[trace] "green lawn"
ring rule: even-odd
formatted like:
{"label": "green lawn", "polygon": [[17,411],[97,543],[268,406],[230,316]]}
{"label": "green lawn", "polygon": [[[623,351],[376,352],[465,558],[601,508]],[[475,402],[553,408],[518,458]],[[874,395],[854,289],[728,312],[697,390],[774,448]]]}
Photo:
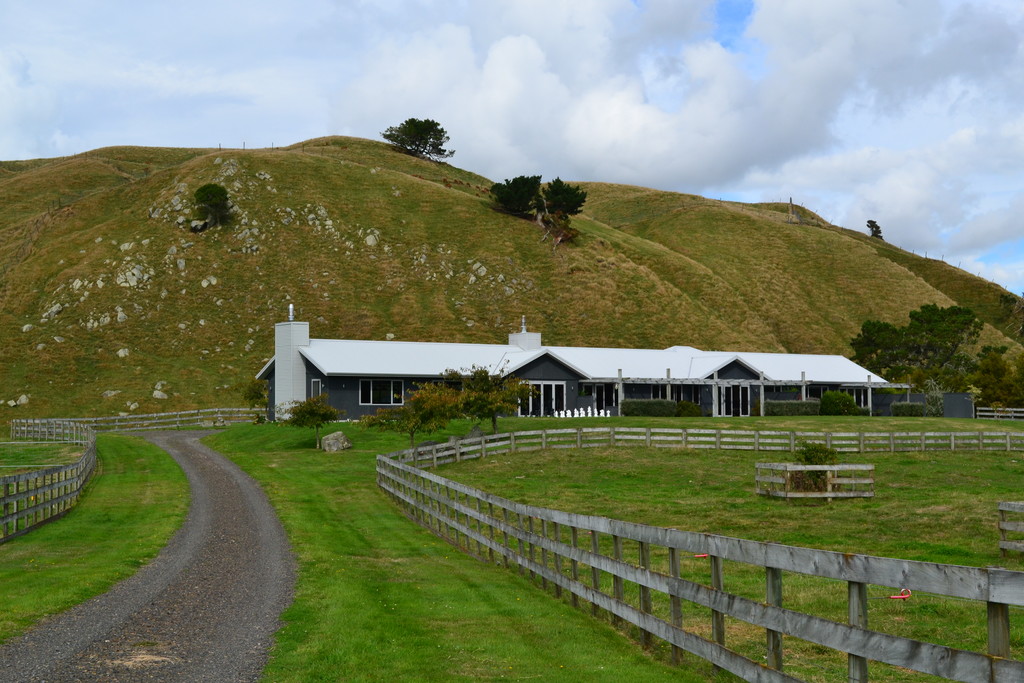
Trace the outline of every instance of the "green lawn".
{"label": "green lawn", "polygon": [[[372,432],[347,422],[330,428],[344,430],[356,444],[352,451],[329,455],[313,449],[313,431],[274,425],[239,425],[207,438],[206,442],[241,465],[265,487],[287,530],[300,567],[295,604],[288,610],[265,678],[272,681],[361,680],[710,680],[710,667],[689,657],[683,670],[669,667],[664,647],[646,652],[604,622],[549,595],[517,573],[468,557],[409,521],[375,486],[374,455],[404,448],[406,435]],[[502,456],[441,468],[439,473],[513,499],[640,522],[820,548],[980,566],[996,564],[1024,571],[1021,557],[998,558],[995,502],[1020,498],[1024,452],[875,454],[876,498],[821,505],[788,504],[754,496],[752,462],[763,457],[749,452],[597,448]],[[0,614],[0,641],[44,615],[56,612],[101,592],[153,556],[183,519],[187,486],[178,467],[148,443],[129,437],[100,436],[101,475],[89,486],[82,504],[62,520],[0,546],[0,580],[5,596]],[[984,647],[984,605],[953,604],[922,594],[907,602],[884,600],[888,587],[872,588],[871,624],[908,637],[975,649]],[[685,420],[620,419],[582,424],[853,431],[964,431],[1021,429],[1020,423],[946,420],[837,418]],[[825,582],[786,577],[786,605],[841,619],[846,605]],[[786,639],[786,670],[812,680],[829,681],[846,671],[842,660]],[[729,622],[730,642],[753,658],[763,655],[763,632]],[[763,578],[726,566],[728,590],[763,600]],[[499,422],[499,431],[578,426],[580,421],[510,418]],[[1014,655],[1024,656],[1022,615],[1011,612]],[[417,436],[440,441],[468,430],[471,423],[457,420],[446,432]],[[885,671],[873,666],[871,680],[928,680]],[[686,622],[705,636],[706,615],[690,609]],[[694,558],[684,568],[699,579],[704,567]]]}
{"label": "green lawn", "polygon": [[[238,426],[206,439],[207,444],[232,458],[263,484],[284,522],[300,565],[296,602],[284,615],[285,622],[265,678],[274,681],[485,680],[606,681],[643,680],[706,681],[707,666],[698,663],[699,672],[679,670],[657,661],[607,625],[541,592],[515,573],[468,557],[405,518],[375,486],[374,455],[401,447],[406,436],[365,431],[355,425],[344,425],[356,448],[338,455],[313,450],[313,431],[280,426]],[[459,423],[453,429],[468,429],[468,423]]]}
{"label": "green lawn", "polygon": [[158,553],[181,523],[187,508],[188,492],[187,482],[179,467],[161,450],[139,438],[101,434],[97,439],[98,469],[75,508],[64,517],[0,545],[0,584],[3,588],[0,612],[0,642],[21,632],[44,616],[57,613],[104,592],[117,581],[129,576]]}
{"label": "green lawn", "polygon": [[[997,502],[1024,499],[1024,453],[1007,451],[844,454],[841,461],[875,464],[876,497],[823,503],[791,503],[754,494],[754,463],[765,459],[765,453],[657,448],[591,448],[506,454],[439,467],[437,474],[508,498],[530,504],[686,530],[837,551],[970,566],[997,565],[1024,571],[1024,561],[1019,554],[1001,559],[998,548]],[[984,652],[986,647],[985,604],[920,594],[905,602],[885,599],[900,587],[871,586],[871,625],[878,630],[938,644]],[[846,618],[846,583],[786,574],[784,605],[841,622]],[[808,680],[832,681],[846,672],[843,658],[812,645],[786,639],[786,670]],[[754,600],[764,600],[764,571],[726,562],[726,589]],[[764,655],[764,632],[737,622],[730,625],[729,643],[755,660]],[[1014,658],[1024,658],[1024,610],[1012,609],[1011,643]],[[873,663],[872,680],[917,681],[921,676]],[[683,558],[684,576],[708,585],[707,559]],[[708,638],[710,621],[707,612],[691,607],[685,614],[690,628]],[[904,426],[878,429],[878,419],[870,420],[874,431],[904,430]],[[803,431],[812,423],[805,418],[792,425]],[[773,453],[770,460],[793,460]],[[667,572],[667,556],[653,559],[664,564]],[[667,616],[667,599],[659,609]],[[972,420],[973,431],[984,425]],[[626,557],[637,554],[627,546]]]}

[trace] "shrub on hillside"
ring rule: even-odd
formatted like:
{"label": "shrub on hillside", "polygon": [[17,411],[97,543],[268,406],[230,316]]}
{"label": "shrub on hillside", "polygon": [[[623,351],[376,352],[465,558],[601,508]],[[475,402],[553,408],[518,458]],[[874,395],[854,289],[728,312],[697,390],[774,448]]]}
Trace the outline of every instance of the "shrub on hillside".
{"label": "shrub on hillside", "polygon": [[891,405],[891,409],[893,417],[924,417],[926,406],[922,403],[907,402],[896,402]]}
{"label": "shrub on hillside", "polygon": [[703,415],[701,408],[698,404],[690,401],[679,401],[676,405],[676,417],[702,417]]}
{"label": "shrub on hillside", "polygon": [[620,415],[625,416],[654,417],[672,417],[676,416],[677,403],[670,400],[658,399],[625,399],[621,401],[620,410]]}
{"label": "shrub on hillside", "polygon": [[802,416],[811,416],[820,414],[820,403],[816,398],[803,401],[795,400],[788,401],[770,400],[766,400],[763,406],[764,416],[779,416],[783,417]]}
{"label": "shrub on hillside", "polygon": [[823,393],[820,403],[820,415],[827,415],[831,416],[842,415],[859,415],[861,412],[853,396],[843,391],[827,391]]}

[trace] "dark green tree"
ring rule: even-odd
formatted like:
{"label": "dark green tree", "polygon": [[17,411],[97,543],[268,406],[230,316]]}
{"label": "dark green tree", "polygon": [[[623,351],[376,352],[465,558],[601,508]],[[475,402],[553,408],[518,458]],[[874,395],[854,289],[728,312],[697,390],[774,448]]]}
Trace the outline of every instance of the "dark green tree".
{"label": "dark green tree", "polygon": [[454,150],[446,150],[443,146],[449,142],[449,137],[444,128],[437,122],[431,119],[423,119],[409,118],[401,124],[387,128],[381,135],[386,140],[407,154],[435,161],[439,161],[450,157],[454,154]]}
{"label": "dark green tree", "polygon": [[872,220],[867,220],[867,227],[869,231],[870,236],[884,241],[881,228],[876,221]]}
{"label": "dark green tree", "polygon": [[415,447],[415,437],[417,433],[437,431],[444,428],[453,419],[461,414],[461,396],[455,388],[443,383],[430,383],[417,386],[417,390],[400,407],[379,409],[375,414],[359,418],[362,426],[408,434],[411,448]]}
{"label": "dark green tree", "polygon": [[527,380],[515,376],[492,373],[485,367],[474,366],[467,370],[458,371],[449,369],[443,375],[444,379],[461,388],[461,407],[462,413],[479,421],[490,420],[493,433],[497,433],[497,417],[501,414],[516,414],[521,403],[528,400],[535,389]]}
{"label": "dark green tree", "polygon": [[541,176],[519,176],[510,180],[506,179],[503,183],[496,183],[491,187],[490,191],[495,203],[500,210],[518,216],[526,216],[537,210],[538,198],[540,196]]}
{"label": "dark green tree", "polygon": [[294,402],[288,406],[289,417],[284,421],[289,425],[314,429],[316,448],[321,449],[320,428],[325,424],[335,421],[339,418],[339,410],[329,405],[326,393],[298,402]]}
{"label": "dark green tree", "polygon": [[227,190],[223,186],[213,183],[209,183],[198,188],[194,194],[196,209],[199,219],[205,221],[211,227],[227,223],[230,217],[230,203]]}
{"label": "dark green tree", "polygon": [[259,409],[254,416],[254,421],[259,422],[265,421],[265,415],[263,411],[266,409],[269,390],[267,380],[253,379],[241,385],[240,390],[241,397],[245,403],[247,407]]}
{"label": "dark green tree", "polygon": [[919,387],[928,379],[933,379],[951,390],[962,390],[966,385],[967,375],[974,370],[975,360],[968,350],[977,342],[983,326],[970,309],[958,306],[942,308],[934,304],[927,304],[909,314],[910,322],[905,327],[898,327],[890,323],[870,320],[863,323],[859,334],[851,340],[854,361],[891,380],[910,380]]}
{"label": "dark green tree", "polygon": [[580,186],[568,184],[557,177],[543,188],[542,195],[545,211],[549,214],[561,214],[565,216],[572,216],[580,213],[587,197],[587,193]]}

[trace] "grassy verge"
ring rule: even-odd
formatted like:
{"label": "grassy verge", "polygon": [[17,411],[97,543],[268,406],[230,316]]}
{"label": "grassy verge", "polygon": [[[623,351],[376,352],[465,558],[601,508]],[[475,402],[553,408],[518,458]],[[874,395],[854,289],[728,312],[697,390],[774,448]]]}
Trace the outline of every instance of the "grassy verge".
{"label": "grassy verge", "polygon": [[[273,681],[358,680],[472,680],[537,679],[549,681],[706,680],[702,674],[674,669],[651,658],[609,627],[543,593],[515,573],[471,559],[406,519],[375,487],[374,455],[403,447],[405,436],[367,432],[355,425],[343,426],[356,448],[340,454],[324,454],[313,449],[313,432],[284,426],[236,426],[205,441],[234,460],[262,483],[284,522],[301,565],[296,598],[285,619],[266,678]],[[456,423],[451,431],[464,433],[469,424]]]}
{"label": "grassy verge", "polygon": [[63,518],[35,530],[24,536],[0,545],[0,584],[3,588],[0,611],[0,642],[22,632],[38,619],[64,610],[105,591],[116,582],[130,575],[159,552],[184,518],[188,499],[187,482],[179,467],[161,450],[137,438],[101,434],[97,441],[99,464],[98,475],[90,482],[77,506]]}
{"label": "grassy verge", "polygon": [[78,445],[59,443],[31,443],[1,442],[0,447],[0,477],[50,467],[74,463],[82,454],[82,447]]}
{"label": "grassy verge", "polygon": [[[876,497],[816,504],[788,503],[754,494],[754,463],[766,456],[752,452],[639,448],[597,448],[503,455],[442,467],[438,474],[512,499],[553,508],[688,530],[839,551],[970,566],[999,565],[1022,572],[1024,561],[1020,556],[999,557],[996,503],[1021,498],[1020,483],[1024,478],[1024,453],[1006,451],[844,454],[842,461],[875,463]],[[984,652],[986,644],[985,604],[919,594],[904,602],[884,599],[901,587],[871,587],[870,625],[878,630],[929,642]],[[846,618],[846,587],[843,583],[786,574],[784,605],[841,622]],[[833,681],[845,675],[844,660],[815,646],[786,638],[787,671],[807,680]],[[764,598],[764,573],[726,562],[727,590],[761,602]],[[752,658],[764,656],[764,632],[737,622],[730,625],[729,643]],[[1012,609],[1012,656],[1024,659],[1024,610]],[[882,665],[872,665],[872,680],[920,681],[922,676]],[[684,577],[709,585],[707,560],[684,560]],[[689,609],[685,619],[689,629],[708,637],[710,619],[705,610]],[[872,431],[899,431],[903,421],[872,421]],[[808,430],[809,421],[804,418],[795,429]],[[655,557],[655,563],[662,562],[667,572],[667,557]],[[977,421],[969,421],[973,432],[981,427]],[[626,548],[626,556],[636,556],[635,549]],[[945,421],[937,430],[952,430]],[[667,603],[659,608],[667,615]]]}

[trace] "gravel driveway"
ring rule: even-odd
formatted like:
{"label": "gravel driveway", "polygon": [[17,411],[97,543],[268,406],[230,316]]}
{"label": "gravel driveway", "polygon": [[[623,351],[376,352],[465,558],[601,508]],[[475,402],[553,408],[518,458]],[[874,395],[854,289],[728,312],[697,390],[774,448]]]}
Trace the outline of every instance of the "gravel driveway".
{"label": "gravel driveway", "polygon": [[39,624],[27,634],[0,647],[0,681],[78,681],[257,681],[267,660],[282,610],[290,604],[294,582],[294,563],[283,528],[259,486],[238,467],[198,441],[206,432],[152,432],[144,437],[172,455],[186,473],[191,489],[191,505],[185,522],[160,554],[132,577],[114,586],[109,592]]}

